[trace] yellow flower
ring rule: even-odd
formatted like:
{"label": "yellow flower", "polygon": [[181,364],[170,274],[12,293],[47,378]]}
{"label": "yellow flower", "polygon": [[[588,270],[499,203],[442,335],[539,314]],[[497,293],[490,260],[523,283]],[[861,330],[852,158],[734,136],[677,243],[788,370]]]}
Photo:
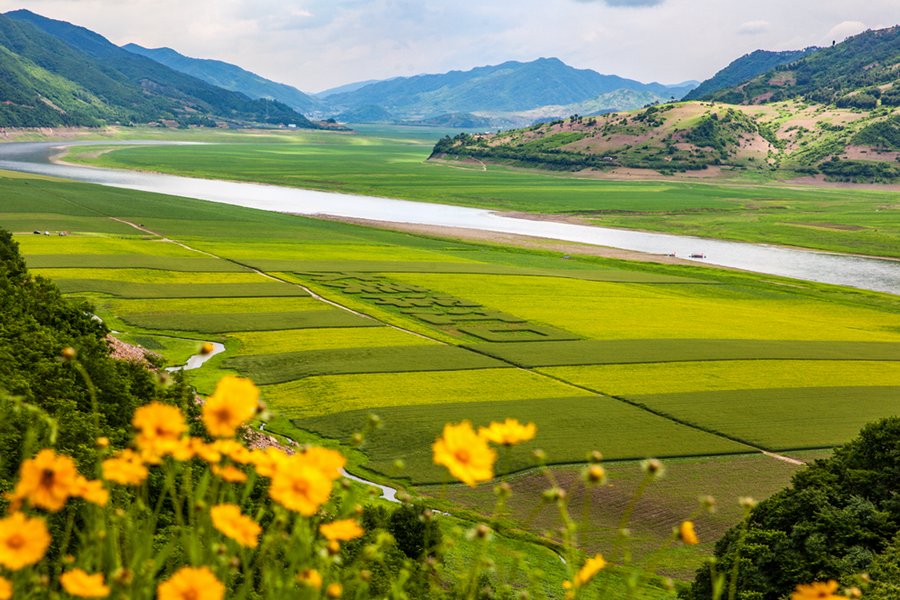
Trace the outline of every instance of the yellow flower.
{"label": "yellow flower", "polygon": [[193,451],[194,455],[199,457],[208,463],[214,464],[220,462],[222,457],[221,452],[217,449],[215,444],[206,444],[202,438],[192,437],[187,441],[188,447]]}
{"label": "yellow flower", "polygon": [[690,521],[683,521],[679,528],[679,537],[684,544],[695,545],[699,543],[699,540],[695,533],[693,523]]}
{"label": "yellow flower", "polygon": [[256,471],[259,476],[271,478],[274,474],[280,464],[287,460],[287,455],[279,449],[274,447],[268,447],[263,451],[256,449],[250,452],[250,462],[256,467]]}
{"label": "yellow flower", "polygon": [[234,437],[237,428],[251,418],[257,410],[258,405],[259,389],[248,379],[230,376],[226,376],[219,381],[215,392],[206,401],[203,407],[202,418],[208,432],[215,437]]}
{"label": "yellow flower", "polygon": [[20,479],[10,497],[12,501],[14,510],[18,508],[23,500],[27,500],[31,506],[43,508],[55,512],[61,510],[70,496],[74,494],[78,475],[74,461],[70,457],[63,455],[57,456],[53,450],[45,449],[40,451],[36,457],[24,461],[20,470]]}
{"label": "yellow flower", "polygon": [[211,449],[230,458],[235,462],[245,464],[251,462],[251,452],[239,442],[233,439],[219,439],[209,445]]}
{"label": "yellow flower", "polygon": [[316,589],[320,589],[322,584],[322,578],[318,571],[311,569],[304,569],[296,576],[299,583],[312,587]]}
{"label": "yellow flower", "polygon": [[515,419],[507,418],[504,423],[492,422],[488,428],[483,427],[479,428],[479,434],[494,443],[510,446],[533,439],[536,432],[536,427],[533,422],[526,425],[521,424]]}
{"label": "yellow flower", "polygon": [[105,506],[108,500],[109,492],[103,488],[102,481],[97,480],[89,481],[84,477],[79,475],[76,480],[76,486],[72,495],[82,498],[87,501],[100,506]]}
{"label": "yellow flower", "polygon": [[359,537],[363,535],[365,531],[354,519],[347,519],[320,525],[319,530],[325,538],[332,541],[336,540],[343,541],[348,541]]}
{"label": "yellow flower", "polygon": [[791,600],[837,600],[845,598],[834,593],[838,588],[838,582],[834,580],[830,580],[826,583],[820,582],[815,582],[809,585],[798,585],[795,592],[792,593]]}
{"label": "yellow flower", "polygon": [[337,451],[327,449],[319,447],[310,447],[303,452],[292,456],[291,459],[296,464],[306,464],[321,471],[329,480],[334,481],[341,477],[340,469],[344,467],[346,463],[346,458]]}
{"label": "yellow flower", "polygon": [[86,598],[102,598],[110,595],[110,588],[104,584],[104,576],[101,572],[90,576],[84,571],[80,569],[74,569],[65,573],[60,576],[60,582],[65,590],[71,595]]}
{"label": "yellow flower", "polygon": [[11,570],[17,570],[38,563],[43,557],[51,541],[51,537],[43,520],[39,518],[29,518],[20,512],[16,512],[0,521],[0,564]]}
{"label": "yellow flower", "polygon": [[0,576],[0,600],[9,600],[12,598],[13,590],[12,583],[8,580]]}
{"label": "yellow flower", "polygon": [[342,594],[343,589],[341,583],[333,582],[328,585],[326,589],[326,597],[333,600],[339,598]]}
{"label": "yellow flower", "polygon": [[227,482],[238,483],[242,483],[247,481],[248,477],[242,470],[232,465],[218,466],[220,465],[211,465],[211,472]]}
{"label": "yellow flower", "polygon": [[157,600],[222,600],[225,593],[225,588],[208,567],[204,566],[199,568],[184,567],[175,573],[166,581],[160,584],[157,589]]}
{"label": "yellow flower", "polygon": [[135,439],[137,446],[143,451],[161,456],[171,452],[173,448],[172,443],[177,443],[182,434],[188,431],[183,416],[179,408],[155,401],[140,407],[135,412],[132,423],[139,432]]}
{"label": "yellow flower", "polygon": [[113,458],[104,460],[102,464],[102,469],[103,479],[126,485],[139,485],[148,477],[148,470],[141,460],[139,455],[131,450],[126,449],[116,454]]}
{"label": "yellow flower", "polygon": [[573,584],[576,588],[580,588],[590,582],[598,572],[604,568],[607,564],[599,552],[595,557],[589,558],[581,569],[574,578]]}
{"label": "yellow flower", "polygon": [[477,485],[477,481],[486,481],[493,478],[493,465],[496,459],[496,452],[488,447],[486,439],[476,434],[469,421],[464,420],[458,425],[446,424],[443,430],[443,435],[432,444],[434,463],[446,466],[454,477],[473,487]]}
{"label": "yellow flower", "polygon": [[273,473],[269,491],[270,497],[284,507],[306,516],[313,516],[323,504],[327,502],[332,490],[332,481],[319,469],[299,461],[299,455],[293,455],[285,460]]}
{"label": "yellow flower", "polygon": [[228,537],[234,540],[244,547],[253,548],[257,547],[261,528],[253,519],[242,514],[238,506],[231,504],[220,504],[211,508],[210,513],[214,527]]}

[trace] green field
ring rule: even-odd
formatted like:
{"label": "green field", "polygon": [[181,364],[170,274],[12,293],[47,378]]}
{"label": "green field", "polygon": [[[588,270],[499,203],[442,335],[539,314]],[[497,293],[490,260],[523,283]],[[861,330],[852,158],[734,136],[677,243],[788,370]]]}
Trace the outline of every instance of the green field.
{"label": "green field", "polygon": [[229,335],[241,341],[240,355],[249,355],[270,354],[293,350],[324,350],[342,348],[359,348],[385,346],[408,346],[437,344],[432,340],[388,327],[378,328],[366,327],[359,328],[280,330],[269,332],[236,332]]}
{"label": "green field", "polygon": [[448,403],[517,401],[530,399],[588,395],[588,393],[558,381],[519,369],[502,368],[473,370],[362,374],[311,377],[283,384],[264,386],[262,392],[265,401],[282,415],[291,418],[301,418],[357,410],[379,411],[383,406],[432,406]]}
{"label": "green field", "polygon": [[589,365],[643,363],[664,363],[706,361],[760,360],[838,360],[861,361],[900,361],[900,342],[855,342],[721,339],[637,339],[633,340],[602,340],[533,342],[496,345],[477,344],[465,346],[471,349],[526,368]]}
{"label": "green field", "polygon": [[188,313],[255,313],[262,312],[269,313],[333,309],[327,304],[307,296],[298,297],[245,297],[166,299],[131,299],[127,300],[109,299],[104,301],[104,307],[118,314],[161,314]]}
{"label": "green field", "polygon": [[891,386],[900,380],[900,362],[853,360],[832,361],[826,360],[743,360],[738,361],[665,362],[644,364],[620,364],[541,368],[536,370],[558,379],[607,395],[622,396],[770,388],[827,387],[844,385],[859,386]]}
{"label": "green field", "polygon": [[[534,466],[530,453],[537,448],[544,450],[549,464],[581,463],[589,451],[598,450],[609,460],[695,455],[733,454],[751,451],[745,445],[661,418],[620,401],[599,396],[577,396],[561,398],[526,398],[511,401],[459,402],[422,405],[379,407],[373,411],[385,421],[385,428],[371,433],[363,451],[372,458],[365,467],[379,473],[388,474],[394,471],[394,460],[402,459],[407,467],[400,475],[415,484],[440,483],[447,479],[446,469],[432,463],[431,443],[441,434],[444,423],[455,423],[467,418],[476,426],[486,426],[509,417],[524,423],[534,422],[539,430],[536,439],[515,447],[508,459],[508,469],[513,473]],[[371,410],[364,409],[319,417],[294,420],[295,425],[326,437],[347,440],[353,433],[362,429]],[[507,459],[502,451],[499,469],[506,469]]]}
{"label": "green field", "polygon": [[232,262],[211,258],[172,256],[158,256],[137,254],[119,255],[95,254],[54,254],[50,255],[27,255],[26,259],[29,269],[70,268],[91,268],[104,269],[117,268],[154,269],[170,271],[197,272],[246,272],[250,270]]}
{"label": "green field", "polygon": [[203,333],[222,333],[248,331],[264,331],[309,328],[336,327],[372,327],[383,326],[380,322],[355,315],[341,310],[326,309],[289,312],[259,313],[211,313],[148,315],[121,315],[122,320],[129,324],[146,329],[153,329],[196,332]]}
{"label": "green field", "polygon": [[274,354],[234,357],[225,361],[224,366],[233,369],[250,378],[260,385],[283,383],[313,376],[326,375],[431,371],[454,371],[468,369],[492,369],[510,367],[505,363],[455,346],[441,345],[422,345],[418,346],[376,347],[300,351]]}
{"label": "green field", "polygon": [[[509,210],[581,216],[602,225],[883,256],[900,256],[900,228],[891,191],[864,189],[847,190],[783,184],[763,180],[752,173],[726,175],[726,179],[701,180],[659,176],[647,181],[603,181],[595,174],[516,170],[489,164],[487,170],[454,168],[453,164],[426,162],[434,143],[444,132],[422,132],[418,139],[384,128],[361,128],[358,134],[327,137],[303,134],[255,143],[249,135],[242,144],[160,148],[146,147],[116,149],[90,158],[91,149],[79,149],[83,156],[78,161],[101,166],[166,172],[193,176],[248,181],[334,191]],[[222,139],[232,142],[235,136],[229,134]]]}
{"label": "green field", "polygon": [[853,437],[864,425],[881,417],[897,414],[897,402],[900,397],[900,386],[893,386],[784,388],[718,391],[632,396],[627,399],[656,412],[754,446],[774,451],[833,447]]}
{"label": "green field", "polygon": [[56,283],[64,293],[83,292],[95,292],[127,298],[144,299],[185,298],[237,298],[283,296],[308,296],[308,293],[298,286],[275,282],[254,280],[246,283],[213,283],[201,284],[184,283],[178,284],[156,283],[148,283],[99,279],[56,279]]}
{"label": "green field", "polygon": [[116,268],[106,269],[98,268],[37,268],[30,271],[36,274],[55,281],[68,279],[81,280],[104,280],[114,282],[152,284],[226,284],[249,283],[256,284],[272,282],[265,277],[251,271],[234,272],[165,271],[156,269]]}

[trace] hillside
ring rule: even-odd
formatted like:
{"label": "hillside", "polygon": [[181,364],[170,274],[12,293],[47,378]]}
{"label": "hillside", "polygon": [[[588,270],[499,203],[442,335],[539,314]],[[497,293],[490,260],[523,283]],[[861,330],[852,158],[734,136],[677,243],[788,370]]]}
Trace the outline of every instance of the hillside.
{"label": "hillside", "polygon": [[170,118],[177,105],[166,99],[143,94],[140,88],[119,73],[105,68],[97,62],[79,53],[58,39],[34,28],[0,15],[0,97],[4,100],[0,107],[0,124],[16,127],[56,126],[96,126],[104,122],[146,122],[165,114]]}
{"label": "hillside", "polygon": [[[27,41],[19,44],[24,59],[32,60],[56,76],[85,82],[84,89],[114,106],[136,106],[144,110],[134,115],[139,120],[204,117],[244,121],[276,123],[294,123],[301,127],[317,127],[304,117],[282,103],[253,100],[244,95],[216,87],[193,77],[180,73],[150,59],[119,48],[101,36],[84,28],[60,21],[51,20],[26,10],[5,13],[7,18],[19,23],[18,34]],[[83,74],[76,64],[80,62],[90,68]],[[55,38],[57,43],[49,43],[48,36]],[[98,79],[97,71],[106,77]],[[110,79],[119,85],[111,87]],[[66,60],[56,60],[61,54]],[[62,42],[67,49],[63,49],[58,42]]]}
{"label": "hillside", "polygon": [[709,96],[718,90],[734,86],[783,65],[790,64],[821,49],[817,47],[810,47],[803,50],[775,52],[760,50],[742,56],[686,94],[682,99],[686,101],[693,100],[710,99]]}
{"label": "hillside", "polygon": [[307,114],[323,108],[321,102],[288,85],[272,81],[234,65],[222,61],[187,57],[169,48],[147,49],[135,44],[128,44],[121,47],[130,52],[144,56],[171,68],[221,88],[242,93],[253,99],[267,98],[277,100],[297,111]]}
{"label": "hillside", "polygon": [[900,62],[900,25],[890,28],[864,32],[832,47],[816,52],[789,65],[782,65],[739,85],[719,90],[711,95],[710,99],[735,104],[757,104],[799,98],[811,103],[834,104],[840,108],[872,109],[879,105],[900,106],[900,86],[895,85],[897,78],[896,70]]}
{"label": "hillside", "polygon": [[449,113],[497,111],[506,112],[525,111],[544,106],[565,106],[621,89],[652,92],[666,97],[683,95],[691,87],[675,88],[659,84],[646,84],[612,75],[602,75],[593,71],[575,69],[554,58],[543,58],[527,63],[512,61],[493,66],[480,67],[467,71],[453,71],[443,74],[399,78],[367,85],[355,91],[330,95],[327,100],[336,112],[368,104],[381,106],[400,118],[409,119],[425,118]]}
{"label": "hillside", "polygon": [[664,174],[718,168],[722,176],[738,176],[743,173],[756,173],[772,178],[806,177],[860,183],[900,181],[897,159],[900,154],[900,110],[885,107],[869,112],[789,101],[761,106],[732,106],[720,104],[692,102],[652,106],[642,110],[591,117],[577,117],[500,133],[473,136],[462,134],[453,139],[446,137],[435,146],[432,158],[479,158],[512,165],[571,170],[615,171],[620,168],[653,170]]}

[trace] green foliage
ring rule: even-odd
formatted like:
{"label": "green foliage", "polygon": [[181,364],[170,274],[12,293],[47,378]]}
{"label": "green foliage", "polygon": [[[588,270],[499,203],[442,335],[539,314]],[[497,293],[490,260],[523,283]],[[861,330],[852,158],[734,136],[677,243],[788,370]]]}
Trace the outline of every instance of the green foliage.
{"label": "green foliage", "polygon": [[[696,88],[683,97],[683,101],[698,100],[710,100],[713,93],[724,88],[730,88],[764,73],[776,67],[794,62],[820,49],[816,47],[810,47],[803,50],[775,52],[757,50],[734,61],[716,74],[710,79],[703,82]],[[724,97],[719,97],[720,101],[728,103],[740,103],[740,100],[732,102]]]}
{"label": "green foliage", "polygon": [[[796,474],[791,487],[760,503],[752,513],[749,532],[741,548],[741,573],[738,586],[742,597],[778,600],[792,591],[797,584],[828,579],[848,580],[854,574],[868,571],[875,556],[886,551],[900,528],[900,503],[893,491],[900,483],[900,418],[892,417],[865,426],[856,439],[836,450],[832,458],[817,461],[809,468]],[[729,572],[738,546],[738,530],[732,529],[718,542],[715,552],[720,572]],[[699,569],[691,591],[683,594],[682,598],[701,599],[710,598],[709,569]],[[882,573],[890,563],[890,555],[874,562]]]}
{"label": "green foliage", "polygon": [[817,167],[832,181],[842,181],[860,183],[879,183],[892,182],[900,177],[900,169],[890,164],[885,163],[853,160],[840,160],[836,155],[829,161],[824,162]]}
{"label": "green foliage", "polygon": [[872,123],[863,128],[851,138],[852,143],[864,146],[869,146],[875,148],[884,148],[894,150],[900,150],[900,116],[895,115],[883,120]]}

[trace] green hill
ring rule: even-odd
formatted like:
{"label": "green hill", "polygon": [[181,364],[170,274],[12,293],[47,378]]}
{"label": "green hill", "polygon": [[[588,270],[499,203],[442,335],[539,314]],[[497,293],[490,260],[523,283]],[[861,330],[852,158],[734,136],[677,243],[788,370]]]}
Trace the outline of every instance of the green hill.
{"label": "green hill", "polygon": [[722,89],[712,94],[708,99],[735,104],[759,104],[803,97],[806,102],[833,104],[840,108],[853,108],[872,109],[879,105],[900,106],[900,86],[896,86],[897,68],[900,63],[900,25],[889,28],[864,32],[830,48],[826,48],[788,65],[781,65],[739,85]]}
{"label": "green hill", "polygon": [[682,100],[708,100],[713,93],[721,89],[737,85],[780,66],[790,64],[821,49],[817,47],[810,47],[803,50],[775,52],[757,50],[734,61],[684,96]]}
{"label": "green hill", "polygon": [[[184,119],[211,117],[244,122],[293,123],[301,127],[317,127],[294,110],[277,101],[252,100],[245,95],[219,88],[171,69],[148,58],[120,49],[101,36],[84,28],[46,18],[26,10],[19,10],[5,14],[5,30],[10,31],[10,50],[31,61],[57,76],[75,82],[113,108],[98,118],[108,119],[118,113],[117,107],[137,107],[130,120],[147,121],[174,117]],[[95,125],[97,120],[73,119],[69,124]],[[17,29],[6,22],[11,20],[17,23]],[[57,94],[62,94],[60,87],[56,86]]]}
{"label": "green hill", "polygon": [[244,94],[253,99],[269,98],[280,101],[295,110],[307,113],[322,109],[323,105],[318,99],[312,98],[294,87],[272,81],[234,65],[222,61],[187,57],[169,48],[147,49],[135,44],[128,44],[121,47],[126,50],[149,58],[179,72],[184,73],[218,87]]}

